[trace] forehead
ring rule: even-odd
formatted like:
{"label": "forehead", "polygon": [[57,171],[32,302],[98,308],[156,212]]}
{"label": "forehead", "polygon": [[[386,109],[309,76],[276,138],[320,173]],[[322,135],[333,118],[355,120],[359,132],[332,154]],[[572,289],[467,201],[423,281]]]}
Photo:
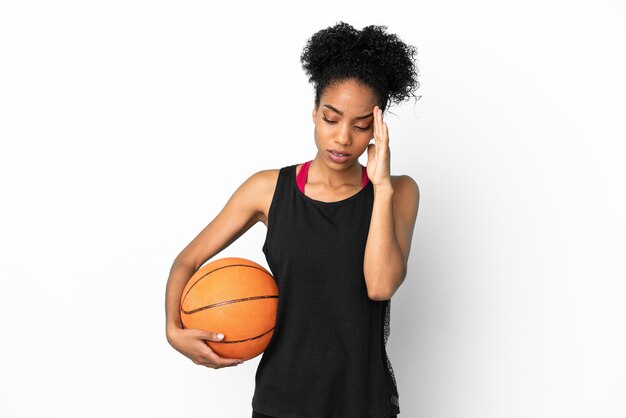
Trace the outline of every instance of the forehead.
{"label": "forehead", "polygon": [[376,104],[375,96],[372,90],[368,87],[351,80],[333,84],[328,86],[320,98],[320,105],[329,104],[338,109],[343,111],[344,115],[349,115],[356,114],[361,115],[370,111]]}

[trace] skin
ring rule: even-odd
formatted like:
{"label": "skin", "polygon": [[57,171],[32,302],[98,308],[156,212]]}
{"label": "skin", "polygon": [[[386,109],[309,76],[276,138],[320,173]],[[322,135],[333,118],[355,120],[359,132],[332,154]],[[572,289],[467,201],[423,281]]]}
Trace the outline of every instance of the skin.
{"label": "skin", "polygon": [[[390,176],[390,151],[388,130],[375,96],[370,88],[351,79],[328,87],[320,98],[319,108],[313,108],[314,136],[318,151],[310,166],[304,193],[312,199],[329,202],[342,200],[355,194],[361,189],[361,166],[357,158],[367,150],[367,174],[374,188],[374,201],[364,260],[364,272],[369,299],[380,301],[390,299],[402,283],[406,275],[411,242],[419,204],[419,189],[416,182],[407,175]],[[279,172],[278,168],[256,172],[238,187],[219,214],[183,249],[173,262],[166,288],[166,333],[168,341],[173,347],[197,364],[213,368],[233,366],[242,363],[238,360],[218,357],[204,341],[220,341],[216,337],[219,330],[213,332],[182,328],[179,310],[180,297],[189,278],[207,261],[221,252],[259,221],[267,225],[268,214]],[[348,161],[338,164],[330,159],[328,149],[337,149],[351,154]],[[363,120],[356,118],[367,115]],[[298,164],[296,174],[301,169]]]}

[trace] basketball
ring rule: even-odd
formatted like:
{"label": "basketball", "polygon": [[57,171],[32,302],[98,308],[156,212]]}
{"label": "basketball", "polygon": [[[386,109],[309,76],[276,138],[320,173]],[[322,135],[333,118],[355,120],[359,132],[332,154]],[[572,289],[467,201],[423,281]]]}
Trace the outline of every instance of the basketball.
{"label": "basketball", "polygon": [[221,341],[206,341],[210,348],[221,357],[249,360],[262,353],[268,345],[272,337],[275,325],[278,305],[278,287],[272,275],[260,265],[250,260],[236,257],[229,257],[213,261],[199,268],[188,281],[181,295],[180,311],[183,327],[221,333],[225,336]]}

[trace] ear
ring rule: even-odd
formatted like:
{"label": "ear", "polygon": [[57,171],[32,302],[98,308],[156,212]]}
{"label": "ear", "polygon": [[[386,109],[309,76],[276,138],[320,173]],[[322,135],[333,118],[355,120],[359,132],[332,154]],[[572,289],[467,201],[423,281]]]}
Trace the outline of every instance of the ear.
{"label": "ear", "polygon": [[315,122],[317,112],[317,108],[315,107],[313,108],[312,117],[314,124]]}

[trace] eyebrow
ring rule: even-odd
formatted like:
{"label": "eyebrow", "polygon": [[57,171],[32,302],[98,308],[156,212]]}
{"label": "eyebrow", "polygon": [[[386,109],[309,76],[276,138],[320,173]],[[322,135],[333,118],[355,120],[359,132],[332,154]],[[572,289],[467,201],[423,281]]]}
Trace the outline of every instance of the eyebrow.
{"label": "eyebrow", "polygon": [[[327,104],[323,105],[328,108],[342,116],[343,116],[343,112],[337,109],[331,105]],[[357,117],[354,119],[364,119],[369,117],[373,115],[373,112],[366,115]]]}

